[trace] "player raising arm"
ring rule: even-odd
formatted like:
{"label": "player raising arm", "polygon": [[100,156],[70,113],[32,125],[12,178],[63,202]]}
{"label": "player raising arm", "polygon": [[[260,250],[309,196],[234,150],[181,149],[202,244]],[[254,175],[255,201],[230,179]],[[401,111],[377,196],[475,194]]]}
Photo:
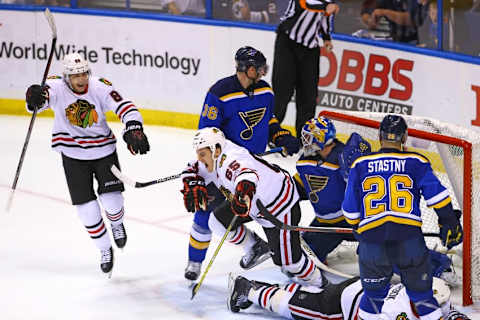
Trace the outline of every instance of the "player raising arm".
{"label": "player raising arm", "polygon": [[110,110],[114,112],[125,125],[123,138],[132,154],[146,154],[150,148],[147,138],[143,132],[142,118],[134,103],[124,98],[107,79],[92,76],[87,62],[76,52],[65,56],[63,62],[64,66],[63,77],[50,77],[45,86],[31,85],[26,92],[27,109],[31,112],[36,108],[41,112],[51,107],[55,115],[52,136],[52,148],[61,154],[63,165],[72,203],[76,207],[79,217],[91,238],[101,253],[101,268],[104,273],[111,273],[114,260],[113,251],[93,186],[93,177],[98,181],[97,193],[107,218],[110,222],[114,240],[118,248],[123,248],[128,240],[123,222],[124,218],[124,199],[122,195],[125,186],[109,171],[112,165],[119,166],[116,148],[116,138],[106,122],[105,113]]}
{"label": "player raising arm", "polygon": [[[226,138],[255,154],[264,152],[269,141],[278,147],[284,147],[290,156],[298,151],[300,146],[298,139],[292,136],[288,130],[281,128],[273,113],[274,93],[266,81],[262,80],[268,70],[266,58],[259,50],[247,46],[239,48],[235,55],[236,71],[234,75],[221,79],[214,84],[209,90],[204,101],[199,123],[199,129],[207,127],[215,127],[224,132]],[[208,221],[211,211],[223,202],[224,198],[214,185],[211,184],[207,186],[211,200],[204,210],[195,211],[193,224],[190,232],[189,251],[189,260],[184,276],[189,280],[196,280],[200,273],[201,265],[208,249],[211,238],[211,231],[208,226]],[[264,241],[254,233],[256,242],[255,249],[264,252],[252,260],[253,256],[244,256],[240,262],[242,268],[248,269],[263,261],[269,257],[268,247]]]}
{"label": "player raising arm", "polygon": [[[234,278],[230,276],[229,283],[229,296],[227,302],[229,309],[235,313],[248,308],[253,304],[277,314],[285,318],[298,320],[311,319],[352,320],[358,319],[358,308],[360,300],[364,295],[361,283],[358,277],[336,284],[330,284],[323,288],[301,286],[295,283],[284,285],[271,284],[247,279],[240,276]],[[381,314],[378,315],[377,320],[420,320],[418,312],[410,300],[404,285],[400,283],[390,287]],[[467,316],[452,308],[450,301],[450,289],[441,279],[433,278],[434,297],[440,306],[440,310],[443,320],[470,320]]]}
{"label": "player raising arm", "polygon": [[359,317],[364,320],[376,320],[388,293],[394,265],[398,268],[402,282],[410,299],[418,312],[420,319],[441,319],[442,313],[433,295],[432,288],[432,275],[428,250],[421,229],[420,196],[424,197],[428,206],[433,207],[438,215],[442,242],[448,249],[462,242],[462,229],[457,216],[454,212],[448,192],[433,173],[429,160],[418,153],[404,151],[403,147],[407,139],[407,124],[401,116],[387,114],[381,122],[379,133],[381,148],[378,152],[361,157],[354,161],[351,167],[342,208],[347,221],[356,228],[356,236],[359,241],[358,251],[360,272],[364,294],[361,299]]}
{"label": "player raising arm", "polygon": [[250,221],[254,220],[262,226],[268,241],[268,246],[273,253],[272,259],[275,265],[280,266],[293,275],[297,281],[316,285],[320,287],[325,284],[322,274],[311,259],[301,251],[299,233],[291,231],[277,229],[268,221],[258,217],[259,211],[256,204],[257,199],[261,200],[270,213],[280,220],[296,226],[300,220],[300,210],[298,202],[298,194],[293,181],[288,172],[260,158],[254,156],[245,149],[226,139],[220,129],[207,127],[200,130],[194,135],[193,144],[199,160],[191,162],[183,175],[184,187],[182,191],[187,210],[192,211],[204,207],[209,196],[206,185],[212,182],[221,190],[227,194],[232,195],[229,201],[225,201],[213,211],[208,223],[211,230],[219,236],[223,235],[236,214],[238,217],[226,239],[231,243],[242,247],[248,256],[255,256],[260,253],[254,247],[256,241],[251,232],[244,224]]}

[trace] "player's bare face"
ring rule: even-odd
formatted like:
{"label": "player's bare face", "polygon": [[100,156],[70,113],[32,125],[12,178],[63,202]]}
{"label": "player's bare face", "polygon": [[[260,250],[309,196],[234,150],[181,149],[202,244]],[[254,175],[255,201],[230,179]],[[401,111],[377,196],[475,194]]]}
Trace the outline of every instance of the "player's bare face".
{"label": "player's bare face", "polygon": [[203,148],[196,151],[197,153],[197,157],[200,162],[204,163],[208,171],[208,172],[212,172],[214,168],[214,161],[212,156],[212,152],[209,148],[205,147],[207,148]]}
{"label": "player's bare face", "polygon": [[83,93],[85,92],[87,88],[89,75],[88,72],[84,72],[84,73],[69,75],[70,84],[71,84],[73,90],[78,93]]}

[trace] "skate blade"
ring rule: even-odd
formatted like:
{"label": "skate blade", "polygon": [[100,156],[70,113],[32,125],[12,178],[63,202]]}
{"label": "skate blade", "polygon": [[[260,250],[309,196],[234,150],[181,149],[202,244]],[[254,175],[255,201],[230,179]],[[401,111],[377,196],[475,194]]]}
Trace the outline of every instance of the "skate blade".
{"label": "skate blade", "polygon": [[192,280],[186,279],[187,284],[188,288],[193,288],[196,284],[195,280]]}
{"label": "skate blade", "polygon": [[243,268],[245,267],[239,266],[244,270],[249,270],[253,268],[267,260],[271,258],[272,257],[272,253],[268,253],[261,256],[261,257],[257,259],[256,263],[248,267]]}

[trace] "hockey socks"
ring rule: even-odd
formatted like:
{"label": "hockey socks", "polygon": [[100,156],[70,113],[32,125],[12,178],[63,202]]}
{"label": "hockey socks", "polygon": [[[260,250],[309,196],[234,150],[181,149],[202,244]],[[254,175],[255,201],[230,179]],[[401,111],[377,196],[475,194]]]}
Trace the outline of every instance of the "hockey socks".
{"label": "hockey socks", "polygon": [[94,242],[97,248],[101,250],[105,250],[111,247],[110,239],[105,225],[102,217],[100,208],[96,199],[91,201],[80,205],[76,205],[78,215],[80,219],[84,225],[90,237]]}

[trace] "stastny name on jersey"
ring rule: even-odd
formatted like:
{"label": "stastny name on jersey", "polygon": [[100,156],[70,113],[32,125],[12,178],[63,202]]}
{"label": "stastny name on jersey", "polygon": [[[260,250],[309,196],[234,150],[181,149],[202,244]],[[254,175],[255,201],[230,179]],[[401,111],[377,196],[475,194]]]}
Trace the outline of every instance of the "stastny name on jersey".
{"label": "stastny name on jersey", "polygon": [[399,172],[404,172],[405,168],[406,160],[386,159],[382,159],[378,160],[368,161],[368,171],[369,173],[376,172],[384,172],[388,171]]}

